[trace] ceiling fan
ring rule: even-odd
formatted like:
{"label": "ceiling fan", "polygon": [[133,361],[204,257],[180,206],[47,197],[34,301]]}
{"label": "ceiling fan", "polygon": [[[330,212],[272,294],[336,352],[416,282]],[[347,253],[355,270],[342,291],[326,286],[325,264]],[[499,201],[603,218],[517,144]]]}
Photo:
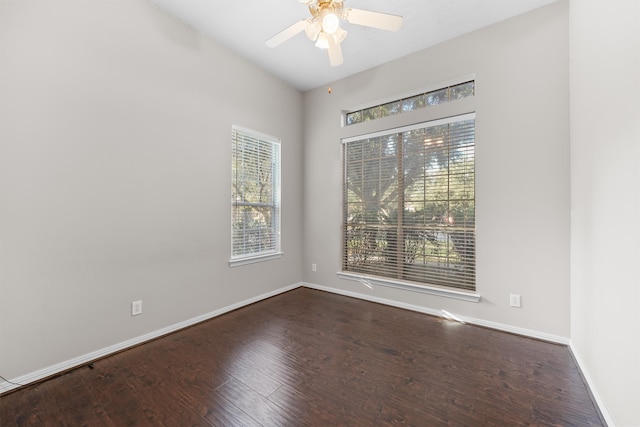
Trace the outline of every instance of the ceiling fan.
{"label": "ceiling fan", "polygon": [[340,27],[340,19],[346,22],[389,31],[396,31],[401,27],[403,20],[402,16],[358,9],[344,8],[344,0],[299,0],[300,2],[308,5],[311,17],[299,21],[267,40],[266,45],[273,48],[304,30],[309,39],[315,42],[315,46],[328,50],[329,61],[332,66],[337,66],[343,63],[342,49],[340,45],[348,33]]}

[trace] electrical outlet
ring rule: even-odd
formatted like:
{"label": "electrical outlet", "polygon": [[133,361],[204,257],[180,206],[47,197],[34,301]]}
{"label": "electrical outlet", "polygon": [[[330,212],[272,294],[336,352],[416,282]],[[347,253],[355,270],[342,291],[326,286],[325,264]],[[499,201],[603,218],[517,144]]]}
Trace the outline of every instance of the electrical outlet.
{"label": "electrical outlet", "polygon": [[314,262],[311,267],[312,272],[316,272],[317,270],[317,266]]}
{"label": "electrical outlet", "polygon": [[142,300],[137,300],[139,301],[133,301],[131,304],[131,315],[134,316],[141,314],[142,314]]}
{"label": "electrical outlet", "polygon": [[520,308],[521,306],[521,296],[516,294],[511,294],[510,297],[510,306]]}

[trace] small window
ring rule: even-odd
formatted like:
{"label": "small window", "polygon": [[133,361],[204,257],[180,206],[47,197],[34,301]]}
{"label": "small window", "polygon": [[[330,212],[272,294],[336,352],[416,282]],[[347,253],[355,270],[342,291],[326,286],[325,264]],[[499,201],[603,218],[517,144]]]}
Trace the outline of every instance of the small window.
{"label": "small window", "polygon": [[347,112],[345,115],[345,125],[348,126],[377,119],[388,116],[438,105],[465,98],[475,96],[475,82],[474,80],[450,86],[425,93],[421,93],[407,98],[395,100],[384,104],[371,106],[363,109]]}
{"label": "small window", "polygon": [[234,126],[232,130],[232,198],[231,202],[232,238],[232,252],[230,266],[281,256],[280,247],[280,141],[276,138],[253,131]]}

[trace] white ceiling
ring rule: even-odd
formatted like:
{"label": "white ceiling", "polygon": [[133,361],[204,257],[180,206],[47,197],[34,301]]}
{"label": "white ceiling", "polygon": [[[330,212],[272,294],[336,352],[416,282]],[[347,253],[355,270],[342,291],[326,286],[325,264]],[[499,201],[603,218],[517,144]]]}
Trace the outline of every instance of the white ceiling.
{"label": "white ceiling", "polygon": [[328,83],[437,44],[466,33],[556,1],[552,0],[345,0],[345,7],[364,9],[404,16],[403,27],[395,33],[344,23],[340,25],[349,32],[342,45],[344,63],[337,67],[330,67],[325,50],[318,49],[302,32],[275,48],[265,46],[265,41],[294,23],[310,16],[306,5],[294,0],[149,0],[154,4],[208,36],[303,91],[322,86]]}

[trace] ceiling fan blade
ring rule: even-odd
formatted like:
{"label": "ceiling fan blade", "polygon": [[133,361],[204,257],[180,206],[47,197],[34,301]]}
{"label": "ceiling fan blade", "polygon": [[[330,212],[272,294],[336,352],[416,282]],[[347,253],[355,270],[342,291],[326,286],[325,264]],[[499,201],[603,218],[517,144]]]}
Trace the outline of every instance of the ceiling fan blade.
{"label": "ceiling fan blade", "polygon": [[265,42],[267,46],[272,48],[279,45],[285,41],[301,32],[306,28],[310,21],[309,19],[304,19],[297,22],[274,36],[270,39]]}
{"label": "ceiling fan blade", "polygon": [[402,16],[395,15],[359,9],[345,9],[343,13],[343,17],[347,22],[389,31],[396,31],[401,27],[403,20]]}
{"label": "ceiling fan blade", "polygon": [[330,35],[327,37],[328,41],[328,54],[331,67],[332,66],[338,66],[343,63],[343,59],[342,50],[340,44],[336,42],[336,41],[333,35]]}

